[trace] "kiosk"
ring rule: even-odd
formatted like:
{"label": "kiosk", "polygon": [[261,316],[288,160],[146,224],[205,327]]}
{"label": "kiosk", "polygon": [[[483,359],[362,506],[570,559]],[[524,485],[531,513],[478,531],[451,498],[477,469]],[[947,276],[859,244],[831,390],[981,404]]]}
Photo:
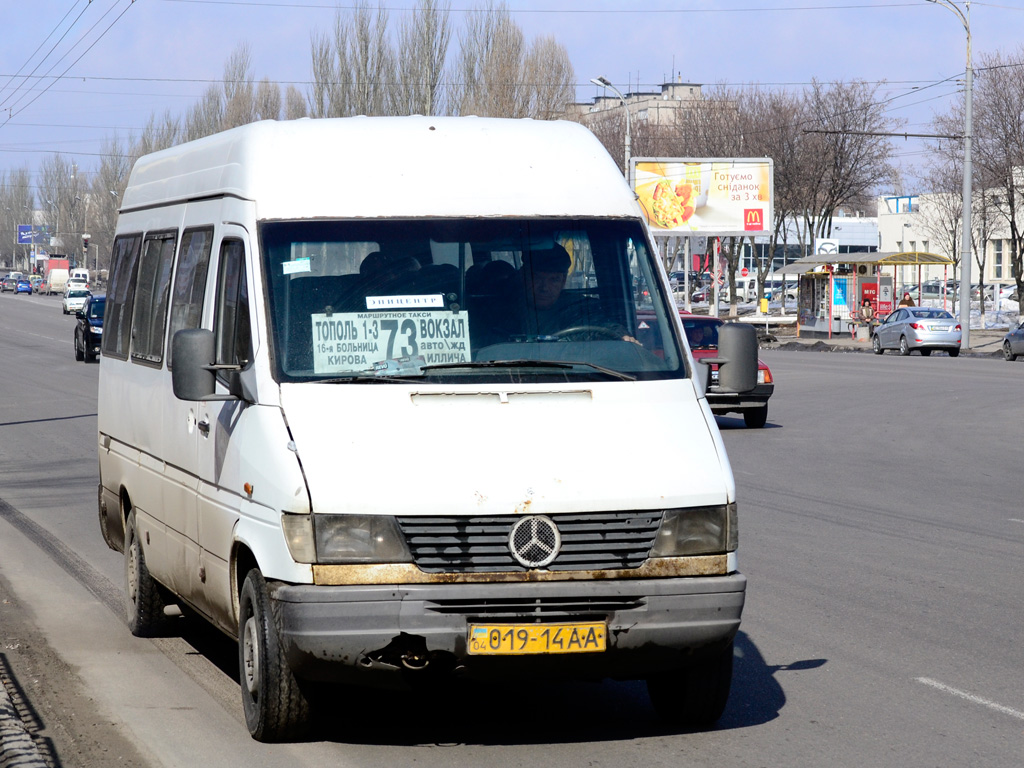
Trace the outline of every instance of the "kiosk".
{"label": "kiosk", "polygon": [[[876,321],[882,319],[895,308],[897,295],[906,285],[896,290],[897,266],[917,266],[917,284],[920,297],[921,267],[928,265],[942,265],[944,269],[942,302],[944,309],[948,298],[945,292],[946,278],[953,261],[947,257],[933,253],[913,251],[909,252],[869,252],[838,254],[814,254],[800,259],[778,270],[777,274],[799,274],[797,334],[809,337],[832,338],[833,334],[852,333],[858,322],[857,311],[866,299],[873,308]],[[892,267],[892,274],[886,274],[887,267]]]}

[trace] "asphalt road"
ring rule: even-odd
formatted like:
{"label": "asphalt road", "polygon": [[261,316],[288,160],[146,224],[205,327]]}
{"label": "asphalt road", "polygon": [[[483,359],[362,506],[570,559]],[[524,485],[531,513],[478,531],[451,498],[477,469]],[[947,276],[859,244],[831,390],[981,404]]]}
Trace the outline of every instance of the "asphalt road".
{"label": "asphalt road", "polygon": [[[656,724],[642,686],[629,682],[463,687],[422,693],[339,693],[310,743],[266,747],[250,740],[242,723],[232,643],[211,632],[155,641],[132,639],[119,612],[122,558],[104,546],[96,520],[95,398],[98,366],[73,361],[71,318],[62,316],[57,298],[0,295],[0,578],[5,584],[4,617],[18,616],[18,637],[31,636],[58,660],[27,671],[21,648],[11,648],[12,619],[0,625],[0,651],[40,718],[41,736],[53,738],[62,765],[231,766],[584,766],[1019,766],[1024,763],[1024,513],[1020,505],[1022,407],[1019,396],[1024,365],[992,359],[764,351],[778,382],[766,429],[746,430],[739,419],[719,419],[740,491],[740,566],[750,580],[730,702],[716,731],[688,734],[666,732]],[[638,425],[635,445],[620,447],[643,483],[643,425]],[[65,711],[51,702],[57,676],[63,687],[85,703]],[[94,728],[89,761],[75,750]]]}

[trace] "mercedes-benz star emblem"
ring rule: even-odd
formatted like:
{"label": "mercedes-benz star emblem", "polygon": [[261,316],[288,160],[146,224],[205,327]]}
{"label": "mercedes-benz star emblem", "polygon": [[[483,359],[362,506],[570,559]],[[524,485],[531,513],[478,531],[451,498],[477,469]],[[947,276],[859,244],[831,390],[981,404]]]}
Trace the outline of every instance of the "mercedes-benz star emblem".
{"label": "mercedes-benz star emblem", "polygon": [[512,527],[509,538],[509,546],[512,555],[520,564],[528,568],[539,568],[550,564],[559,553],[561,542],[560,532],[554,522],[548,517],[535,515],[522,518]]}

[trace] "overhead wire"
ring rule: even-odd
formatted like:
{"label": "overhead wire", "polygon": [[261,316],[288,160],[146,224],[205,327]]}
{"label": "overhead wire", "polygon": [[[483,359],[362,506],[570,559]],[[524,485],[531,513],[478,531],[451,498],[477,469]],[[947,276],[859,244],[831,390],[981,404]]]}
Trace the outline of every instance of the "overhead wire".
{"label": "overhead wire", "polygon": [[[7,109],[9,113],[6,120],[0,124],[0,128],[4,126],[15,116],[19,114],[36,101],[65,76],[82,58],[89,53],[134,4],[136,0],[128,0],[128,4],[100,34],[90,43],[86,49],[46,86],[40,90],[38,94],[16,111],[14,108],[24,99],[20,98]],[[83,42],[86,38],[114,9],[121,0],[114,0],[113,4],[107,10],[79,39],[46,73],[46,77],[77,47]]]}
{"label": "overhead wire", "polygon": [[[28,58],[0,89],[1,95],[21,73],[54,34],[58,30],[74,9],[83,0],[76,0],[61,19]],[[27,75],[21,84],[24,85],[28,80],[56,48],[66,36],[89,7],[91,0],[85,0],[86,5],[58,41],[54,43],[49,52],[41,59],[32,72]],[[20,86],[0,102],[0,108],[12,96],[18,92]]]}

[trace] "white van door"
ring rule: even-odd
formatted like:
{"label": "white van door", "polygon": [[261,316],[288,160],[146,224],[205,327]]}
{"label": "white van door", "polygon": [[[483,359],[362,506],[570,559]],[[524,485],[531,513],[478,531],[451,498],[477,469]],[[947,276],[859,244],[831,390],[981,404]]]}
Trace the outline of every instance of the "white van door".
{"label": "white van door", "polygon": [[[169,376],[164,376],[160,401],[167,409],[163,432],[164,492],[162,515],[167,524],[168,557],[173,567],[173,590],[202,609],[198,536],[197,473],[199,431],[198,427],[197,404],[179,400],[172,395]],[[201,323],[215,228],[208,224],[189,226],[189,220],[203,221],[194,211],[189,211],[178,249],[169,304],[166,357],[168,370],[174,366],[171,341],[178,330],[198,328]]]}
{"label": "white van door", "polygon": [[[233,617],[232,587],[229,567],[235,527],[244,506],[250,504],[245,484],[258,482],[260,478],[245,476],[239,460],[244,453],[232,442],[245,440],[241,434],[256,417],[251,412],[259,409],[241,400],[198,402],[199,509],[200,575],[204,605],[216,622],[227,629]],[[252,331],[251,282],[248,233],[237,225],[224,225],[218,251],[213,298],[213,320],[217,364],[250,365],[256,352]],[[223,371],[218,377],[218,392],[226,393],[229,378],[238,374]],[[267,523],[279,525],[279,518]]]}

